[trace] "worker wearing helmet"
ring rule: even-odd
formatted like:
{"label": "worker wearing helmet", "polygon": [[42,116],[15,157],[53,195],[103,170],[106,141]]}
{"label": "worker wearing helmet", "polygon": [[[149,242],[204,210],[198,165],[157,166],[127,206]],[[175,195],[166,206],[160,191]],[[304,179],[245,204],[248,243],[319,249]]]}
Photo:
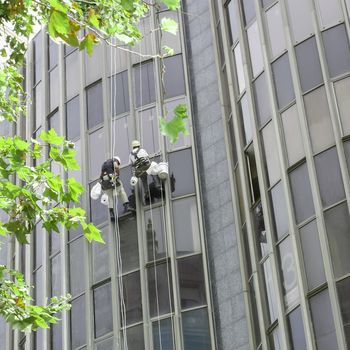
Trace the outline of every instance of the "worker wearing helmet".
{"label": "worker wearing helmet", "polygon": [[113,158],[105,161],[102,166],[100,178],[102,190],[107,194],[108,198],[108,207],[110,212],[110,216],[111,220],[115,220],[114,209],[114,197],[117,196],[122,201],[124,208],[124,213],[132,210],[129,206],[129,201],[125,191],[122,183],[119,177],[120,173],[120,164],[121,162],[119,157],[115,156]]}

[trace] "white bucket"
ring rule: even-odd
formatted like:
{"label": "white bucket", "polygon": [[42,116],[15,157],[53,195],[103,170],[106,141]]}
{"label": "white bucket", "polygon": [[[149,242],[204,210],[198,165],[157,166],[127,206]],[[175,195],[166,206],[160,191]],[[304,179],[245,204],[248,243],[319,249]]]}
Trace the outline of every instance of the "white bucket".
{"label": "white bucket", "polygon": [[168,163],[164,162],[160,162],[158,165],[158,176],[161,180],[165,180],[168,176]]}

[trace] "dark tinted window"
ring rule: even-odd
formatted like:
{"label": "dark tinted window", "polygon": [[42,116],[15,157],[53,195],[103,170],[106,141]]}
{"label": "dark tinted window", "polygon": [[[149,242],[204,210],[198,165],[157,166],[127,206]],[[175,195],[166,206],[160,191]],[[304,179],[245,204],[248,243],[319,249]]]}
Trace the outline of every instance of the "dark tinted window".
{"label": "dark tinted window", "polygon": [[119,220],[119,229],[121,249],[121,253],[123,265],[123,273],[136,269],[139,265],[138,235],[137,234],[137,225],[136,218],[125,220]]}
{"label": "dark tinted window", "polygon": [[136,105],[137,107],[151,103],[155,101],[155,84],[154,77],[153,62],[149,62],[144,64],[135,66],[134,77],[135,77],[136,99]]}
{"label": "dark tinted window", "polygon": [[110,276],[109,259],[109,243],[108,226],[106,226],[101,229],[101,234],[106,244],[103,244],[95,242],[91,242],[92,248],[92,275],[93,283],[98,282]]}
{"label": "dark tinted window", "polygon": [[152,326],[153,338],[153,349],[156,350],[164,350],[162,349],[172,350],[173,348],[173,340],[172,323],[170,318],[162,320],[153,322]]}
{"label": "dark tinted window", "polygon": [[84,251],[84,244],[85,242],[83,237],[81,237],[69,244],[69,263],[70,277],[69,275],[70,283],[70,293],[74,296],[84,291],[85,290],[85,286]]}
{"label": "dark tinted window", "polygon": [[337,283],[337,287],[342,318],[344,326],[345,333],[346,339],[349,347],[350,343],[350,297],[349,299],[350,291],[350,278],[341,281]]}
{"label": "dark tinted window", "polygon": [[288,325],[292,344],[294,349],[302,350],[306,350],[307,349],[304,331],[303,323],[300,308],[299,306],[298,308],[291,312],[288,316]]}
{"label": "dark tinted window", "polygon": [[51,296],[59,296],[62,294],[61,291],[61,275],[62,277],[61,268],[61,255],[59,254],[57,255],[51,259]]}
{"label": "dark tinted window", "polygon": [[124,113],[130,110],[129,101],[129,94],[128,75],[128,71],[123,72],[119,73],[110,78],[110,85],[111,83],[110,89],[111,97],[110,103],[112,112],[112,116]]}
{"label": "dark tinted window", "polygon": [[[108,219],[109,215],[107,206],[101,203],[100,198],[96,200],[95,200],[90,197],[90,220],[96,225],[98,225],[104,222]],[[89,192],[90,194],[91,189],[96,183],[98,181],[92,182],[89,187]]]}
{"label": "dark tinted window", "polygon": [[112,331],[113,327],[112,313],[111,302],[112,297],[111,294],[111,283],[106,284],[101,286],[95,289],[93,293],[94,305],[94,320],[95,338],[99,337]]}
{"label": "dark tinted window", "polygon": [[182,55],[176,55],[174,56],[168,57],[164,59],[165,71],[164,79],[165,87],[165,98],[169,98],[185,94],[185,88],[184,75],[183,68]]}
{"label": "dark tinted window", "polygon": [[288,220],[287,210],[286,205],[284,192],[281,181],[275,187],[271,189],[271,198],[273,209],[273,214],[274,224],[277,236],[277,241],[281,238],[287,233],[289,229]]}
{"label": "dark tinted window", "polygon": [[103,106],[102,87],[102,83],[100,82],[86,89],[87,107],[87,119],[88,129],[89,129],[103,122]]}
{"label": "dark tinted window", "polygon": [[131,274],[129,274],[123,277],[123,291],[126,313],[126,319],[127,325],[135,323],[142,321],[142,300],[141,296],[140,275],[139,271]]}
{"label": "dark tinted window", "polygon": [[73,350],[85,344],[86,342],[86,326],[85,322],[86,318],[85,307],[85,296],[83,295],[76,299],[71,302],[71,340],[72,348]]}

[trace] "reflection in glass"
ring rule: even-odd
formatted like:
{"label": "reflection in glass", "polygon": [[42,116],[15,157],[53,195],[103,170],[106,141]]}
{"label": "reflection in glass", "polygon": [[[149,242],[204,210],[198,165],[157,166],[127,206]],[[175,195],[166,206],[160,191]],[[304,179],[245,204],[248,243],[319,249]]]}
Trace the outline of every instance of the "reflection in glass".
{"label": "reflection in glass", "polygon": [[104,226],[101,230],[101,235],[106,244],[94,242],[91,243],[92,249],[92,279],[94,284],[110,276],[109,259],[109,243],[108,226]]}
{"label": "reflection in glass", "polygon": [[160,321],[157,321],[153,322],[152,326],[153,338],[153,349],[156,350],[164,350],[162,349],[172,350],[173,348],[173,337],[172,322],[170,318],[166,319],[164,319]]}
{"label": "reflection in glass", "polygon": [[163,263],[148,268],[148,289],[150,317],[154,317],[159,316],[172,312],[173,308],[172,303],[173,305],[172,295],[171,274],[167,271],[170,270],[170,265]]}
{"label": "reflection in glass", "polygon": [[249,144],[252,139],[252,134],[251,121],[249,108],[248,103],[247,94],[244,94],[239,103],[240,117],[241,121],[241,125],[243,129],[244,133],[244,143],[245,145]]}
{"label": "reflection in glass", "polygon": [[310,299],[311,313],[312,315],[314,332],[316,339],[317,350],[323,350],[338,349],[334,323],[333,318],[332,309],[329,296],[328,290],[324,290],[315,296]]}
{"label": "reflection in glass", "polygon": [[112,297],[111,294],[111,284],[107,283],[93,290],[93,294],[94,316],[94,323],[95,337],[97,338],[112,331],[113,327],[112,313],[111,302]]}
{"label": "reflection in glass", "polygon": [[303,255],[307,279],[309,290],[311,290],[325,282],[326,280],[324,269],[323,261],[316,222],[317,221],[313,221],[300,229],[300,236]]}
{"label": "reflection in glass", "polygon": [[261,202],[259,202],[256,207],[252,210],[253,221],[254,227],[255,239],[257,247],[259,260],[263,257],[268,253],[268,245],[265,226],[264,217],[262,206]]}
{"label": "reflection in glass", "polygon": [[129,93],[128,76],[128,72],[124,71],[115,75],[109,79],[111,97],[110,95],[110,106],[112,111],[111,115],[113,117],[120,114],[130,111],[129,100]]}
{"label": "reflection in glass", "polygon": [[254,1],[252,0],[242,0],[243,9],[244,19],[244,24],[246,25],[255,18],[255,12]]}
{"label": "reflection in glass", "polygon": [[70,293],[74,296],[81,293],[85,290],[85,280],[84,257],[84,239],[85,238],[81,237],[69,244],[69,254],[70,286]]}
{"label": "reflection in glass", "polygon": [[61,270],[61,254],[57,254],[54,258],[51,259],[51,296],[59,296],[62,294],[61,289],[61,275],[62,277]]}
{"label": "reflection in glass", "polygon": [[256,111],[259,127],[263,126],[271,117],[271,106],[267,86],[265,73],[262,73],[253,83],[255,101]]}
{"label": "reflection in glass", "polygon": [[235,62],[236,68],[237,77],[238,81],[239,93],[240,94],[244,91],[245,87],[245,82],[243,64],[241,52],[240,44],[238,43],[235,48],[234,51]]}
{"label": "reflection in glass", "polygon": [[302,317],[300,307],[298,307],[298,308],[292,311],[288,316],[288,325],[292,346],[293,344],[293,349],[303,350],[307,350],[307,346],[306,343],[304,330]]}
{"label": "reflection in glass", "polygon": [[137,227],[137,223],[136,218],[132,217],[133,218],[124,219],[119,221],[119,228],[121,251],[121,255],[123,264],[122,269],[123,267],[123,273],[125,273],[135,269],[139,267],[139,255],[138,244]]}
{"label": "reflection in glass", "polygon": [[89,143],[89,180],[93,180],[97,179],[100,175],[101,167],[103,163],[106,159],[105,152],[105,142],[104,127],[88,135]]}
{"label": "reflection in glass", "polygon": [[283,287],[284,300],[286,308],[288,308],[296,304],[299,300],[299,292],[297,282],[297,277],[293,253],[291,238],[287,237],[284,241],[279,244],[278,248],[279,252],[280,266],[282,271]]}
{"label": "reflection in glass", "polygon": [[347,278],[337,283],[337,288],[340,306],[344,328],[346,340],[348,344],[349,347],[350,343],[350,301],[349,297],[350,293],[350,278]]}
{"label": "reflection in glass", "polygon": [[77,50],[73,52],[69,55],[70,56],[65,57],[65,73],[66,85],[65,83],[66,89],[66,100],[68,100],[75,96],[79,93],[80,87],[80,80],[81,82],[80,73],[80,66],[79,51]]}
{"label": "reflection in glass", "polygon": [[183,332],[184,350],[210,350],[211,348],[207,309],[201,309],[182,313],[182,326]]}
{"label": "reflection in glass", "polygon": [[66,103],[66,133],[67,139],[72,140],[76,138],[80,137],[80,107],[79,102],[80,104],[79,96],[76,96],[76,97],[72,99]]}
{"label": "reflection in glass", "polygon": [[131,121],[129,116],[124,116],[126,117],[119,118],[113,121],[113,126],[112,143],[114,147],[113,154],[119,156],[121,160],[121,166],[128,164],[129,162],[130,147],[132,139],[131,140],[132,131],[130,128]]}
{"label": "reflection in glass", "polygon": [[280,9],[280,5],[281,4],[277,3],[269,9],[266,13],[266,17],[268,30],[270,41],[272,58],[276,57],[282,53],[286,48],[286,43],[284,35],[284,28]]}
{"label": "reflection in glass", "polygon": [[350,117],[349,113],[350,109],[350,100],[349,96],[350,86],[350,77],[343,79],[334,83],[334,88],[336,96],[337,101],[337,105],[341,121],[342,128],[342,132],[343,136],[350,135]]}
{"label": "reflection in glass", "polygon": [[85,296],[83,295],[76,299],[71,302],[70,320],[71,328],[71,345],[73,350],[85,344],[86,342],[86,326],[85,322],[86,318],[85,303]]}
{"label": "reflection in glass", "polygon": [[261,45],[260,39],[260,35],[257,22],[256,20],[247,30],[247,34],[250,53],[251,64],[252,68],[253,77],[256,77],[263,69],[263,61]]}
{"label": "reflection in glass", "polygon": [[96,348],[96,350],[114,350],[113,343],[113,338],[110,338],[101,342],[97,343]]}
{"label": "reflection in glass", "polygon": [[203,264],[201,255],[196,255],[178,260],[178,269],[180,290],[181,302],[181,310],[194,307],[204,305],[206,304],[206,300],[204,280]]}
{"label": "reflection in glass", "polygon": [[289,228],[288,221],[288,217],[284,192],[281,181],[271,189],[271,198],[273,209],[273,219],[275,231],[277,235],[276,239],[279,240],[288,232]]}
{"label": "reflection in glass", "polygon": [[123,300],[125,304],[126,318],[126,324],[128,325],[142,321],[142,302],[140,280],[140,272],[136,272],[123,276]]}
{"label": "reflection in glass", "polygon": [[146,105],[155,101],[155,84],[154,77],[153,62],[149,62],[141,65],[136,65],[134,73],[135,81],[136,106],[138,107]]}
{"label": "reflection in glass", "polygon": [[140,138],[141,147],[148,151],[148,155],[152,155],[159,152],[159,129],[157,113],[155,108],[150,108],[139,113],[141,140]]}
{"label": "reflection in glass", "polygon": [[146,211],[145,214],[145,229],[147,240],[147,261],[151,261],[159,259],[165,257],[166,255],[165,227],[163,214],[162,207],[158,207],[158,208]]}
{"label": "reflection in glass", "polygon": [[269,324],[272,324],[277,318],[277,313],[278,313],[277,309],[276,298],[277,298],[273,281],[272,275],[271,262],[269,257],[263,264],[264,277],[265,285],[267,296],[269,312]]}
{"label": "reflection in glass", "polygon": [[[231,45],[237,41],[238,39],[237,19],[237,16],[235,6],[235,1],[231,0],[228,4],[227,7],[227,11],[230,36]],[[213,2],[216,3],[216,1]]]}
{"label": "reflection in glass", "polygon": [[127,328],[126,335],[127,333],[127,349],[124,345],[123,339],[122,338],[121,346],[121,350],[143,350],[144,348],[144,339],[143,326],[142,324],[134,327]]}
{"label": "reflection in glass", "polygon": [[174,233],[175,235],[177,257],[178,256],[198,252],[201,250],[200,243],[199,232],[198,217],[196,201],[196,197],[192,197],[188,198],[182,199],[173,202]]}
{"label": "reflection in glass", "polygon": [[164,58],[165,73],[164,78],[165,90],[165,94],[164,98],[166,99],[177,96],[184,95],[185,93],[185,88],[184,75],[183,68],[182,55],[177,55],[168,57]]}
{"label": "reflection in glass", "polygon": [[86,92],[87,114],[87,124],[88,130],[92,128],[103,122],[103,104],[102,87],[102,83],[98,81],[98,83],[86,88]]}
{"label": "reflection in glass", "polygon": [[270,346],[271,346],[271,350],[282,350],[282,343],[280,331],[279,327],[277,326],[269,336]]}
{"label": "reflection in glass", "polygon": [[[89,196],[90,206],[90,221],[94,223],[96,225],[98,225],[108,220],[109,216],[108,210],[107,206],[101,203],[100,199],[95,200],[90,197]],[[90,194],[92,188],[97,182],[97,180],[89,185],[89,192]]]}
{"label": "reflection in glass", "polygon": [[340,5],[339,0],[336,0],[331,2],[328,0],[316,0],[316,8],[318,11],[322,27],[324,28],[332,26],[337,24],[343,20],[342,10]]}

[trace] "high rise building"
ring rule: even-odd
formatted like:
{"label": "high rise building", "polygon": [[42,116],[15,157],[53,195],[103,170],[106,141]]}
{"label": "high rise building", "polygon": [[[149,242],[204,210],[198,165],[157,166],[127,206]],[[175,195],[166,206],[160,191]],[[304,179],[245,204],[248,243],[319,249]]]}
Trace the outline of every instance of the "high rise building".
{"label": "high rise building", "polygon": [[[14,132],[31,138],[52,127],[75,143],[81,170],[67,174],[57,167],[52,168],[63,176],[74,176],[87,188],[81,202],[89,217],[101,230],[106,244],[89,244],[79,231],[47,234],[40,226],[34,231],[29,245],[22,247],[11,240],[0,250],[0,261],[23,271],[28,281],[36,286],[33,297],[40,303],[52,295],[72,293],[72,310],[62,314],[62,321],[53,327],[30,335],[11,330],[0,322],[0,349],[63,349],[129,350],[177,349],[194,350],[293,349],[344,350],[350,348],[350,219],[349,212],[350,190],[350,0],[201,0],[193,1],[183,0],[181,12],[150,13],[140,24],[144,39],[131,54],[103,44],[97,46],[93,56],[53,43],[42,30],[32,41],[27,53],[26,88],[33,101],[28,104],[28,116],[15,126],[1,125],[3,135]],[[128,161],[130,142],[137,138],[154,158],[168,160],[170,177],[165,183],[165,191],[150,204],[144,202],[141,188],[133,194],[129,182],[131,171]],[[98,179],[102,161],[117,154],[122,162],[121,178],[130,198],[136,198],[136,215],[122,215],[122,206],[118,206],[119,218],[116,224],[110,223],[107,207],[89,198],[89,191]],[[185,103],[189,108],[188,136],[182,136],[174,146],[159,134],[158,119],[162,113],[161,61],[151,57],[162,45],[174,47],[174,55],[165,59],[165,105],[169,119],[174,105]],[[158,16],[174,17],[181,24],[178,36],[167,34],[160,38],[155,30]],[[149,185],[157,187],[150,177]]]}

